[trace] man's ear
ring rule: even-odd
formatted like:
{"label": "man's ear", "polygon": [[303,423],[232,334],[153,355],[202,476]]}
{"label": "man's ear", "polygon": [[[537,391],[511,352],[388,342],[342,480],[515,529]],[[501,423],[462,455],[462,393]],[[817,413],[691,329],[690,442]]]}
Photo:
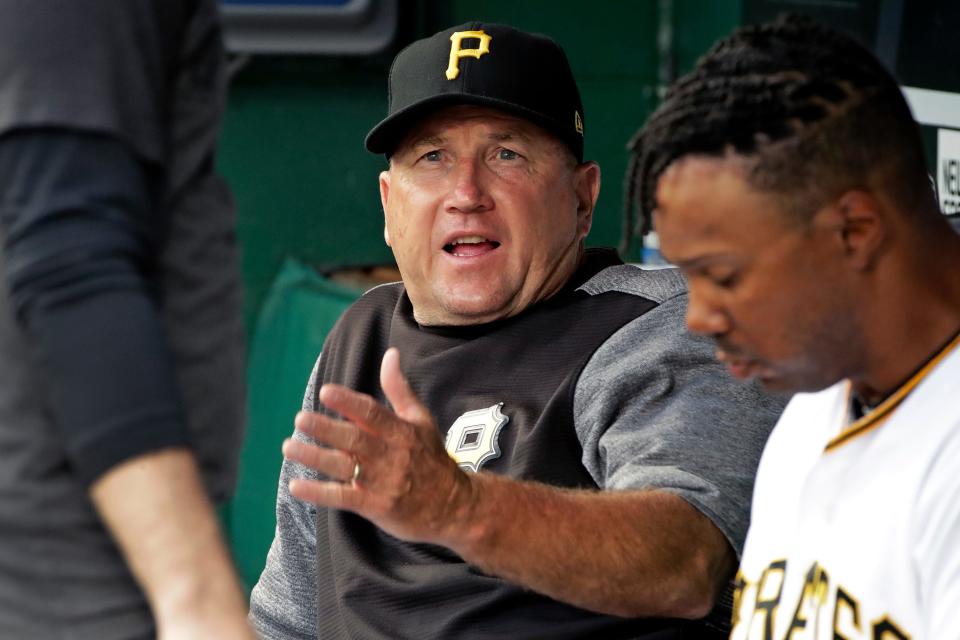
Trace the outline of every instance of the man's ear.
{"label": "man's ear", "polygon": [[862,190],[851,190],[842,194],[833,204],[833,217],[837,224],[838,238],[845,256],[854,267],[860,270],[869,270],[874,266],[883,246],[888,230],[889,222],[884,204],[872,193]]}
{"label": "man's ear", "polygon": [[592,217],[599,194],[601,183],[601,173],[599,165],[592,160],[578,165],[575,169],[575,188],[577,199],[578,228],[584,238],[587,235],[592,225]]}
{"label": "man's ear", "polygon": [[390,175],[389,171],[382,171],[379,175],[379,186],[382,209],[384,213],[384,240],[387,246],[391,246],[388,228],[386,222],[386,215],[390,184]]}

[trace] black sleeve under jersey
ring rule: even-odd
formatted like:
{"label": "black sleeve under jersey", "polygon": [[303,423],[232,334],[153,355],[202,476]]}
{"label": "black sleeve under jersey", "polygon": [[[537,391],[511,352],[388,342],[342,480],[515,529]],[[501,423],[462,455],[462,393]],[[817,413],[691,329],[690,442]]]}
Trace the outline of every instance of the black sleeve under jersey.
{"label": "black sleeve under jersey", "polygon": [[67,130],[26,129],[0,136],[0,230],[5,256],[0,274],[9,288],[15,314],[35,352],[45,384],[37,393],[47,394],[69,458],[81,479],[88,485],[113,466],[129,458],[162,448],[187,444],[187,435],[174,378],[173,367],[161,324],[152,277],[157,244],[162,240],[164,219],[156,203],[161,176],[140,161],[124,144],[112,137]]}

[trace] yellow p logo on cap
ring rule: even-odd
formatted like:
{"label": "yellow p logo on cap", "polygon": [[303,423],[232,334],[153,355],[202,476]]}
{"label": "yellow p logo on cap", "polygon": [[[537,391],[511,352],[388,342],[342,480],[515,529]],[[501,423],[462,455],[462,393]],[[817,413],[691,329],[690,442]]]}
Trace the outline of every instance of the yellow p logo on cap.
{"label": "yellow p logo on cap", "polygon": [[[450,38],[451,42],[451,46],[448,67],[446,70],[446,78],[451,81],[459,76],[459,59],[465,57],[473,57],[477,59],[490,52],[489,47],[492,37],[481,30],[477,31],[465,31],[453,33]],[[469,38],[475,38],[480,40],[479,48],[474,49],[462,49],[461,44],[463,40]]]}

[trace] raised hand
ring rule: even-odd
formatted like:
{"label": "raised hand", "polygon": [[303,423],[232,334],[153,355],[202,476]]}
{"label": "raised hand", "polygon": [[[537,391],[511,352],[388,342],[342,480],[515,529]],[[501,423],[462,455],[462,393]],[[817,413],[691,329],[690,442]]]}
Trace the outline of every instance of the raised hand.
{"label": "raised hand", "polygon": [[323,446],[291,439],[282,445],[285,457],[319,471],[329,480],[294,479],[289,486],[291,494],[298,499],[332,508],[349,510],[368,519],[387,532],[401,539],[442,544],[456,536],[470,520],[469,515],[475,500],[472,480],[447,454],[432,416],[415,395],[400,370],[398,349],[392,348],[385,353],[381,368],[381,385],[393,411],[370,397],[339,385],[324,385],[320,391],[320,399],[324,406],[341,415],[343,420],[312,412],[301,412],[296,416],[295,428]]}

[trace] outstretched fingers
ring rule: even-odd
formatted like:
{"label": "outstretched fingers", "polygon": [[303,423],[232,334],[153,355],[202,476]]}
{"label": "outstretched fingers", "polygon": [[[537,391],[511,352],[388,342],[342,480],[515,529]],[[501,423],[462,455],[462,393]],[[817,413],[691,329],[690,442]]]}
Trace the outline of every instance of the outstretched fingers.
{"label": "outstretched fingers", "polygon": [[392,347],[385,353],[381,368],[381,386],[390,406],[382,404],[370,396],[339,385],[329,384],[321,387],[319,399],[327,409],[340,415],[342,419],[319,413],[300,413],[296,421],[297,430],[319,443],[287,442],[284,447],[285,456],[324,473],[329,480],[294,479],[289,486],[291,495],[300,500],[332,508],[348,510],[368,519],[387,532],[405,540],[439,541],[449,527],[447,521],[466,495],[461,489],[470,483],[448,455],[430,413],[417,397],[401,370],[398,351]]}
{"label": "outstretched fingers", "polygon": [[361,488],[343,482],[327,481],[320,481],[300,478],[291,480],[288,486],[290,492],[293,497],[299,500],[331,508],[348,510],[362,513],[362,504],[364,492]]}
{"label": "outstretched fingers", "polygon": [[367,394],[357,392],[343,386],[335,384],[326,384],[321,387],[319,396],[320,400],[325,407],[342,415],[350,424],[354,424],[368,434],[377,435],[382,435],[389,430],[396,417],[389,409]]}
{"label": "outstretched fingers", "polygon": [[381,386],[388,400],[399,417],[420,426],[432,425],[432,417],[427,408],[420,402],[400,368],[399,351],[394,347],[390,347],[385,353],[382,361],[380,375]]}
{"label": "outstretched fingers", "polygon": [[343,482],[352,481],[357,460],[355,455],[340,450],[322,447],[296,439],[288,439],[283,442],[282,451],[285,458],[310,468],[331,479]]}
{"label": "outstretched fingers", "polygon": [[377,453],[380,449],[376,435],[363,430],[359,425],[348,421],[336,419],[325,414],[313,412],[299,412],[295,419],[295,429],[323,445],[359,456],[368,456]]}

